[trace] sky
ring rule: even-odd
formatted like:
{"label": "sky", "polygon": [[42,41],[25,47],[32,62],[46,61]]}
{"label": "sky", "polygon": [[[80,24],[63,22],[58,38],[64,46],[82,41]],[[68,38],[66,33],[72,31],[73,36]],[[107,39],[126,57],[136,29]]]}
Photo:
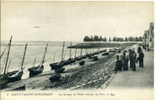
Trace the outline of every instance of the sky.
{"label": "sky", "polygon": [[101,1],[96,2],[90,1],[92,2],[64,1],[66,2],[58,1],[50,1],[46,2],[42,1],[36,1],[32,2],[28,1],[14,2],[5,1],[7,2],[2,2],[1,6],[1,40],[9,40],[10,36],[13,35],[13,39],[17,41],[31,41],[29,40],[38,41],[81,41],[85,35],[99,35],[107,37],[120,36],[118,37],[135,36],[143,36],[145,30],[149,29],[149,23],[153,21],[153,2],[115,2],[113,1],[109,2]]}

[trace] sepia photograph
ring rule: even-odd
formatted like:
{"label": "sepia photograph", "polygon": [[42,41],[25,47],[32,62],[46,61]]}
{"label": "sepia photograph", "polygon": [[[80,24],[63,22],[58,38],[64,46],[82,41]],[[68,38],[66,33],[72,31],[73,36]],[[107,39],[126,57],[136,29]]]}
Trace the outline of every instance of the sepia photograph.
{"label": "sepia photograph", "polygon": [[[146,89],[151,91],[150,94],[153,93],[154,83],[154,36],[153,1],[79,1],[60,1],[24,0],[19,1],[15,0],[1,0],[1,22],[0,45],[0,92],[13,91],[51,91],[60,90],[62,91],[67,90],[71,91],[80,90],[88,90],[92,91],[103,90],[124,89],[122,90],[129,89],[133,90],[140,89],[141,91]],[[153,100],[151,96],[149,100]]]}

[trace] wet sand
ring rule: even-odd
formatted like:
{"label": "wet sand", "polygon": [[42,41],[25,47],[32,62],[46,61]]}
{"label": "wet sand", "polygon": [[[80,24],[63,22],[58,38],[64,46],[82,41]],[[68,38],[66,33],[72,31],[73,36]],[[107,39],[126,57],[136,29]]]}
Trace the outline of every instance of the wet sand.
{"label": "wet sand", "polygon": [[[113,62],[115,58],[115,53],[113,53],[108,56],[100,58],[99,60],[94,62],[89,62],[88,60],[88,64],[86,61],[87,64],[83,66],[78,65],[78,67],[72,68],[71,68],[67,70],[63,73],[61,74],[62,76],[61,80],[57,82],[50,82],[49,78],[53,75],[54,75],[54,72],[52,71],[47,72],[43,73],[42,74],[32,78],[20,80],[20,81],[15,82],[7,84],[7,87],[3,90],[12,90],[19,87],[24,85],[26,86],[26,90],[37,89],[41,90],[56,89],[75,89],[94,88],[98,88],[109,78],[112,73],[113,67],[115,67],[111,65]],[[112,68],[109,68],[110,67]]]}

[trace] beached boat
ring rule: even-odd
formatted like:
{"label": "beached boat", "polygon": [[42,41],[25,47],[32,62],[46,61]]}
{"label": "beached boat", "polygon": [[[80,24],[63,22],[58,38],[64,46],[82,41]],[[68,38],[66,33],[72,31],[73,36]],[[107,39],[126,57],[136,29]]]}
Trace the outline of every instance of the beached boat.
{"label": "beached boat", "polygon": [[45,47],[45,52],[44,50],[43,58],[40,65],[32,67],[28,69],[29,73],[29,77],[33,77],[43,72],[44,68],[44,65],[42,64],[44,64],[47,51],[48,43]]}
{"label": "beached boat", "polygon": [[106,52],[101,55],[103,56],[105,56],[109,55],[109,52]]}
{"label": "beached boat", "polygon": [[10,72],[7,72],[8,66],[9,68],[8,64],[10,52],[12,39],[12,35],[11,37],[8,45],[8,49],[6,61],[4,69],[4,74],[1,74],[0,77],[0,88],[2,88],[6,86],[8,82],[12,82],[16,81],[21,80],[21,78],[23,74],[23,67],[22,69],[24,62],[26,52],[27,44],[25,46],[24,55],[22,61],[21,69],[19,72],[18,70]]}
{"label": "beached boat", "polygon": [[8,82],[7,78],[8,80],[7,75],[2,74],[1,76],[0,74],[0,89],[5,88]]}
{"label": "beached boat", "polygon": [[12,82],[21,80],[23,74],[23,70],[24,68],[23,67],[25,59],[26,52],[28,44],[25,44],[25,47],[23,56],[21,64],[21,69],[17,71],[10,72],[7,74],[8,78],[8,82]]}
{"label": "beached boat", "polygon": [[54,63],[50,64],[51,70],[54,70],[55,71],[54,75],[52,75],[49,79],[51,82],[60,81],[61,75],[60,73],[63,73],[65,69],[64,67],[63,69],[64,66],[72,63],[71,54],[71,49],[70,52],[70,58],[68,60],[64,60],[64,52],[65,42],[63,42],[62,49],[61,57],[61,61],[59,62]]}
{"label": "beached boat", "polygon": [[23,73],[22,69],[21,71],[17,71],[13,74],[12,75],[8,75],[8,82],[13,82],[21,80]]}
{"label": "beached boat", "polygon": [[67,61],[63,61],[59,62],[50,64],[51,70],[53,70],[57,73],[61,73],[66,69],[62,67],[64,67],[64,66],[68,64],[68,63],[65,62]]}
{"label": "beached boat", "polygon": [[65,42],[63,41],[62,47],[61,60],[62,61],[50,64],[48,65],[52,68],[50,69],[53,70],[57,73],[61,73],[64,72],[65,68],[62,67],[71,63],[71,59],[65,60],[64,59],[64,52]]}
{"label": "beached boat", "polygon": [[[6,72],[8,64],[9,56],[11,47],[12,37],[11,35],[11,37],[8,44],[8,49],[6,59],[4,70],[4,73],[0,75],[0,88],[3,88],[7,85],[8,81],[8,74]],[[16,72],[12,73],[8,73],[10,74],[11,74],[11,75],[15,73]]]}
{"label": "beached boat", "polygon": [[44,65],[39,65],[28,69],[29,73],[29,77],[32,77],[37,75],[43,72],[44,68]]}
{"label": "beached boat", "polygon": [[60,73],[56,73],[50,77],[49,80],[52,82],[60,81],[61,77],[61,74]]}
{"label": "beached boat", "polygon": [[85,61],[80,61],[79,64],[81,66],[83,66],[85,63]]}
{"label": "beached boat", "polygon": [[92,61],[97,61],[98,60],[98,56],[93,56],[92,59]]}

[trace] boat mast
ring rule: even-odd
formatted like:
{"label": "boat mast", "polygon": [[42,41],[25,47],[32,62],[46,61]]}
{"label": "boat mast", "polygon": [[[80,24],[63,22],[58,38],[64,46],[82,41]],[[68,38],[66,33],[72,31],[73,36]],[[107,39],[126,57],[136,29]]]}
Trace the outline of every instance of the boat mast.
{"label": "boat mast", "polygon": [[25,46],[24,53],[21,64],[21,70],[23,70],[23,68],[25,57],[28,44],[26,42]]}
{"label": "boat mast", "polygon": [[37,59],[35,56],[33,63],[33,65],[34,67],[36,63],[36,59]]}
{"label": "boat mast", "polygon": [[87,56],[88,52],[87,47],[85,50],[85,53]]}
{"label": "boat mast", "polygon": [[83,50],[81,47],[80,52],[80,56],[82,56],[82,52]]}
{"label": "boat mast", "polygon": [[99,46],[97,51],[99,52],[100,51],[100,47]]}
{"label": "boat mast", "polygon": [[54,54],[53,58],[53,62],[55,62],[56,56],[56,54]]}
{"label": "boat mast", "polygon": [[83,50],[83,44],[81,42],[80,54],[80,56],[82,56]]}
{"label": "boat mast", "polygon": [[11,48],[12,36],[11,36],[8,46],[9,48],[8,49],[6,61],[4,69],[4,74],[6,74],[6,71],[8,63],[10,51]]}
{"label": "boat mast", "polygon": [[8,73],[8,70],[11,64],[11,59],[10,59],[8,64],[6,72]]}
{"label": "boat mast", "polygon": [[[7,48],[6,47],[0,56],[0,61],[3,56]],[[3,71],[2,67],[0,65],[0,74],[1,72],[2,70]],[[1,65],[1,60],[0,63]],[[2,72],[2,73],[3,73],[4,72]]]}
{"label": "boat mast", "polygon": [[61,61],[65,60],[64,59],[64,51],[65,41],[63,41],[62,50],[61,57]]}
{"label": "boat mast", "polygon": [[[71,48],[69,49],[70,59],[72,56],[72,49]],[[72,45],[72,41],[70,44],[70,48]]]}
{"label": "boat mast", "polygon": [[77,51],[77,47],[75,50],[75,56],[74,57],[76,58]]}
{"label": "boat mast", "polygon": [[45,49],[42,60],[41,65],[43,65],[44,64],[47,51],[48,44],[46,44]]}
{"label": "boat mast", "polygon": [[6,47],[0,56],[0,60],[4,54],[6,50]]}

